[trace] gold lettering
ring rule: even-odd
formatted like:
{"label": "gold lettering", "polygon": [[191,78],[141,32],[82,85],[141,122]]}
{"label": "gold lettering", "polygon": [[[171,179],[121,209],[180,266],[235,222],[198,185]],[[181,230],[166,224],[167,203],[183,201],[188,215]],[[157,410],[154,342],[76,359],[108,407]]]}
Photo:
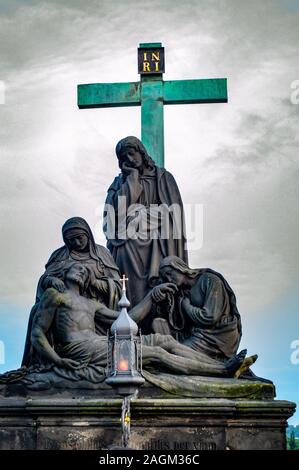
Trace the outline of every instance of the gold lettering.
{"label": "gold lettering", "polygon": [[159,62],[155,62],[155,71],[158,72],[159,70]]}
{"label": "gold lettering", "polygon": [[144,57],[143,60],[145,61],[149,60],[147,58],[147,52],[144,52],[143,57]]}
{"label": "gold lettering", "polygon": [[152,56],[151,60],[153,61],[157,60],[155,61],[160,61],[160,52],[152,52]]}
{"label": "gold lettering", "polygon": [[150,63],[148,62],[144,62],[143,65],[143,72],[148,72],[152,71],[150,69]]}

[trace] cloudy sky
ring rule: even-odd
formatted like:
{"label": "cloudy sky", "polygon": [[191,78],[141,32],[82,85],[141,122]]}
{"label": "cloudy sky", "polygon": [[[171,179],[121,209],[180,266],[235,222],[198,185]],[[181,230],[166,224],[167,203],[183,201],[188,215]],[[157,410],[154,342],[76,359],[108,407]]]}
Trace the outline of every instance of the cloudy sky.
{"label": "cloudy sky", "polygon": [[209,266],[223,273],[236,292],[244,326],[243,347],[260,356],[254,371],[275,381],[279,398],[299,401],[299,366],[291,363],[291,342],[299,339],[298,249],[299,217],[298,115],[299,105],[291,102],[292,83],[299,78],[298,46],[299,42],[299,2],[295,0],[193,0],[188,1],[162,0],[62,0],[43,1],[0,0],[0,157],[1,230],[0,259],[0,340],[6,349],[0,372],[19,365],[21,357],[28,314],[34,299],[37,281],[51,252],[61,245],[61,226],[68,217],[79,215],[88,220],[99,243],[104,243],[100,217],[107,188],[118,171],[114,149],[118,140],[127,135],[140,136],[140,108],[125,108],[78,110],[76,103],[76,87],[79,83],[137,81],[137,47],[140,42],[162,42],[166,51],[166,80],[227,77],[229,102],[225,104],[165,106],[165,165],[176,177],[185,203],[197,203],[203,212],[203,243],[191,243],[190,264],[195,267]]}

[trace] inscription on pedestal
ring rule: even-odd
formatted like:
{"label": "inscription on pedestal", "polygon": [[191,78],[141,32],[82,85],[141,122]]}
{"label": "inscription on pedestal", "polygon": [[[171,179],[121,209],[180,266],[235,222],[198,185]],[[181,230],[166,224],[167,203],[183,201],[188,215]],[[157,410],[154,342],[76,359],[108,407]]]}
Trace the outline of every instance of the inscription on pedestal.
{"label": "inscription on pedestal", "polygon": [[217,448],[216,443],[211,441],[204,442],[202,441],[168,441],[159,439],[155,440],[151,439],[148,443],[143,444],[142,450],[216,450]]}

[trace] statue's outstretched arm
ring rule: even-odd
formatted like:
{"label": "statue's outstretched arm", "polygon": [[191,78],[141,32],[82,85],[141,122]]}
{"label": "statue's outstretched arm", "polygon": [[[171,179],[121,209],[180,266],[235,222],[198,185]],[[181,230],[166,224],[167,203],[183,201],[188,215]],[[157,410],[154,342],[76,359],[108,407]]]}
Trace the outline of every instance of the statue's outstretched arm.
{"label": "statue's outstretched arm", "polygon": [[[173,293],[176,288],[172,283],[165,283],[160,285],[153,288],[137,305],[128,312],[131,318],[137,323],[141,321],[148,315],[151,309],[154,299],[155,301],[158,293],[162,296],[169,292]],[[108,324],[112,324],[119,315],[119,311],[112,310],[107,307],[101,303],[97,303],[95,314],[95,320],[104,322]]]}
{"label": "statue's outstretched arm", "polygon": [[97,305],[95,313],[95,320],[98,321],[103,322],[109,325],[111,325],[117,318],[119,314],[119,312],[115,310],[110,309],[103,304],[98,302],[97,301]]}
{"label": "statue's outstretched arm", "polygon": [[141,321],[148,315],[151,310],[152,305],[154,300],[156,302],[163,301],[166,297],[166,293],[173,293],[177,290],[176,286],[172,283],[164,283],[154,287],[144,298],[141,302],[134,307],[129,313],[132,319],[137,323]]}

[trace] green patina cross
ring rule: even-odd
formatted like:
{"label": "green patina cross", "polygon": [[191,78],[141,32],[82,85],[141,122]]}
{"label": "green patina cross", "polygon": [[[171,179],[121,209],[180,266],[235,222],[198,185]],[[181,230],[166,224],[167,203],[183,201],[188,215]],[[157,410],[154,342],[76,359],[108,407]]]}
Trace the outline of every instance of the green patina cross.
{"label": "green patina cross", "polygon": [[[144,68],[141,72],[141,82],[121,83],[102,83],[78,85],[78,105],[79,109],[88,108],[130,106],[141,106],[141,139],[146,148],[158,166],[164,167],[164,129],[163,108],[164,104],[222,103],[227,102],[227,79],[206,79],[184,80],[164,81],[158,65],[159,51],[152,54],[153,63],[148,62],[143,64]],[[163,67],[164,65],[164,50],[159,43],[146,43],[140,45],[139,51],[144,50],[144,59],[150,60],[149,50],[163,51]],[[155,68],[150,69],[152,63]]]}

